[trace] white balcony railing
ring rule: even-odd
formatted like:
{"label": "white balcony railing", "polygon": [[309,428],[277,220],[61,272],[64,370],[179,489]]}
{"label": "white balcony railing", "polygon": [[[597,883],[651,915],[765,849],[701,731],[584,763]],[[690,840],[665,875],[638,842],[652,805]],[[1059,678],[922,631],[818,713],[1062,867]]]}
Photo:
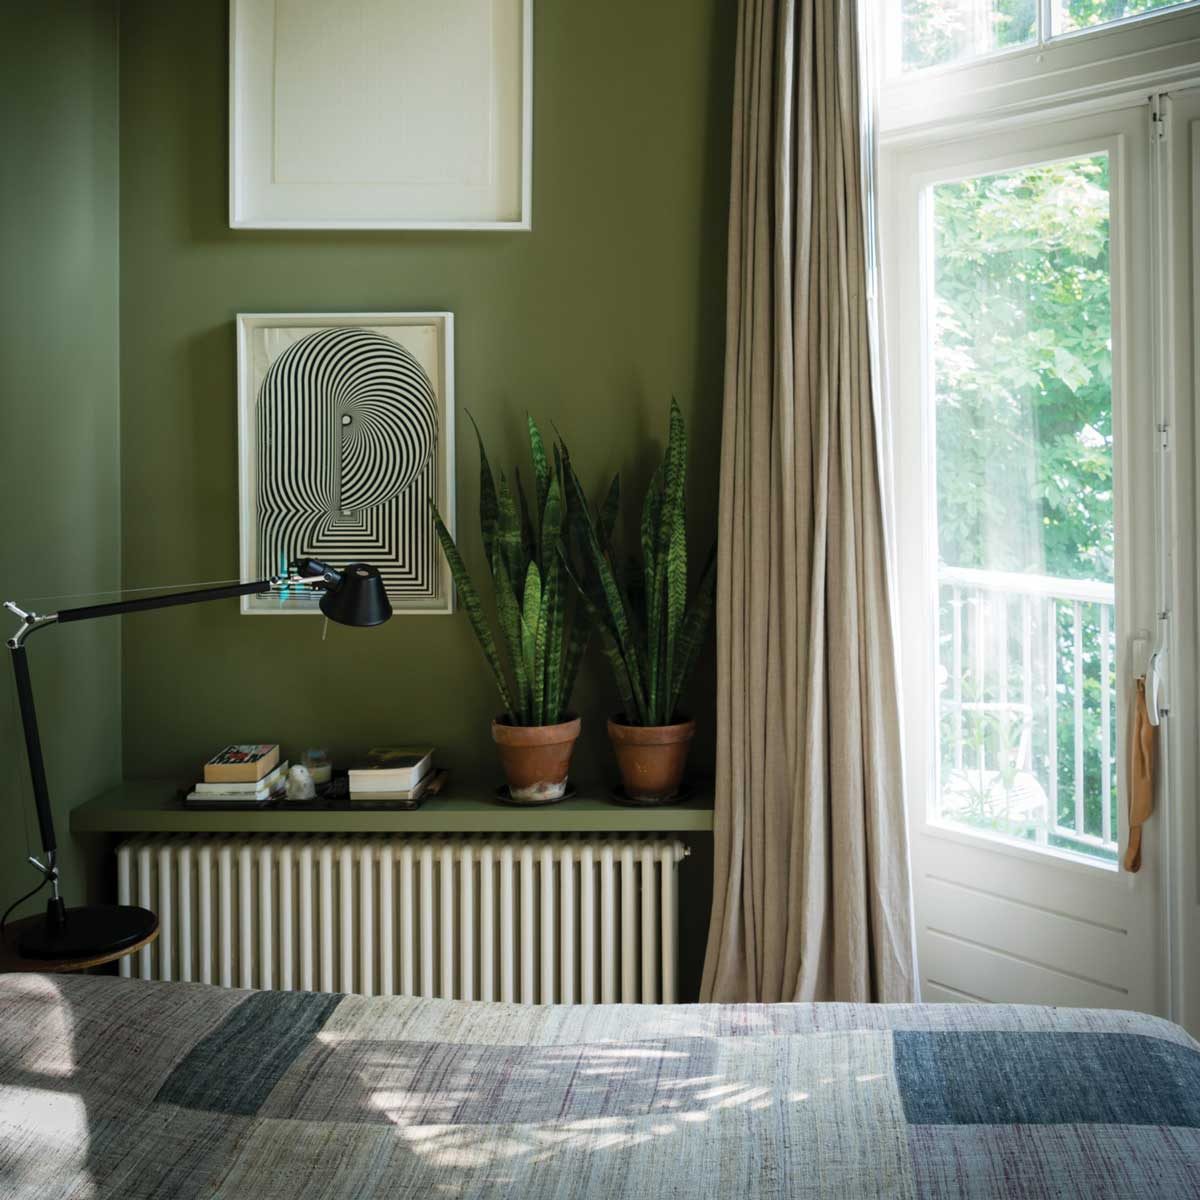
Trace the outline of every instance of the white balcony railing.
{"label": "white balcony railing", "polygon": [[1116,858],[1114,709],[1115,695],[1114,587],[1111,583],[942,566],[939,570],[939,702],[940,782],[936,818],[997,836],[1014,837],[1111,861]]}

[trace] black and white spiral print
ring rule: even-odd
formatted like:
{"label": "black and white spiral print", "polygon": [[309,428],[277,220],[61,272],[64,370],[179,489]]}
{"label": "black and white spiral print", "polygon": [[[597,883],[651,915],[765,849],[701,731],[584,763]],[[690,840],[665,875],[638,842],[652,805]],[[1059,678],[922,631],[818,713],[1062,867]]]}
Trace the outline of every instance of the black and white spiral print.
{"label": "black and white spiral print", "polygon": [[279,353],[262,381],[257,404],[258,540],[261,573],[269,577],[297,556],[312,556],[340,566],[350,561],[366,561],[379,568],[392,601],[435,599],[440,579],[427,500],[436,494],[438,407],[432,383],[412,353],[388,337],[364,328],[330,328],[309,334]]}

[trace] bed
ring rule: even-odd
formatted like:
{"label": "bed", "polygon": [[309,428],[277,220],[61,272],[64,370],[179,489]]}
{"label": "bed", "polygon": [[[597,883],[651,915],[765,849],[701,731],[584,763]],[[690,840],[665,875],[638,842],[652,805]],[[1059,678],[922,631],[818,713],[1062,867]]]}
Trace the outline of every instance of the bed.
{"label": "bed", "polygon": [[0,1194],[20,1200],[89,1196],[317,1200],[333,1197],[915,1197],[1200,1197],[1200,1046],[1167,1021],[1130,1013],[1005,1006],[893,1006],[821,1005],[526,1008],[435,1000],[245,991],[97,977],[0,975]]}

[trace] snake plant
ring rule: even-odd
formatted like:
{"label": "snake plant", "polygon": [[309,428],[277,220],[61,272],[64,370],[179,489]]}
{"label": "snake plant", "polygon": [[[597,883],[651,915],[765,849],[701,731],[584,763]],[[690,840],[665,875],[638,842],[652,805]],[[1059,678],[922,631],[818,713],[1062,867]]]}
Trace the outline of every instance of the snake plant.
{"label": "snake plant", "polygon": [[503,471],[496,482],[478,426],[472,417],[480,453],[480,530],[495,600],[496,620],[505,652],[506,666],[484,612],[480,595],[436,506],[432,505],[436,531],[468,619],[493,674],[509,724],[525,726],[553,725],[564,719],[587,640],[587,621],[576,609],[564,551],[566,509],[564,455],[557,443],[551,463],[537,424],[529,417],[527,423],[533,471],[535,508],[531,511],[518,470],[511,487]]}
{"label": "snake plant", "polygon": [[627,725],[666,726],[679,719],[678,704],[692,673],[711,620],[715,591],[715,554],[711,551],[690,603],[687,592],[688,555],[685,516],[686,502],[687,434],[678,403],[672,399],[666,452],[651,481],[642,506],[640,537],[641,562],[634,559],[623,573],[617,569],[611,540],[619,503],[619,475],[613,479],[602,508],[594,516],[564,447],[560,452],[566,479],[569,525],[586,567],[581,577],[564,559],[564,567],[575,582],[592,626],[599,631],[603,650],[613,670]]}

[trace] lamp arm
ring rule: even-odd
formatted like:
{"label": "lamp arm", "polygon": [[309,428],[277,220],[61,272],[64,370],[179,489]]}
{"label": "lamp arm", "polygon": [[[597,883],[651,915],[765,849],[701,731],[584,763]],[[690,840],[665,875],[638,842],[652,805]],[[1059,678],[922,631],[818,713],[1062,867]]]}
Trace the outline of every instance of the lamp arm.
{"label": "lamp arm", "polygon": [[176,592],[162,595],[66,609],[53,614],[40,614],[22,609],[13,601],[5,601],[2,606],[21,620],[21,626],[7,643],[11,650],[17,648],[34,632],[51,624],[59,624],[262,593],[290,586],[328,587],[337,583],[341,576],[335,569],[317,560],[306,558],[294,560],[285,574],[249,582]]}
{"label": "lamp arm", "polygon": [[288,586],[332,587],[342,577],[335,569],[314,559],[298,559],[289,564],[288,573],[271,578],[231,585],[169,593],[165,595],[72,608],[45,615],[23,609],[13,601],[4,602],[3,607],[19,619],[20,627],[7,640],[13,666],[25,745],[45,862],[31,856],[30,860],[51,883],[52,894],[49,911],[52,921],[61,924],[65,918],[65,908],[59,895],[56,838],[25,642],[31,634],[50,625],[262,593]]}
{"label": "lamp arm", "polygon": [[208,588],[169,593],[165,595],[134,599],[62,610],[56,614],[59,623],[64,623],[185,605],[270,591],[274,585],[282,585],[285,581],[281,577]]}

